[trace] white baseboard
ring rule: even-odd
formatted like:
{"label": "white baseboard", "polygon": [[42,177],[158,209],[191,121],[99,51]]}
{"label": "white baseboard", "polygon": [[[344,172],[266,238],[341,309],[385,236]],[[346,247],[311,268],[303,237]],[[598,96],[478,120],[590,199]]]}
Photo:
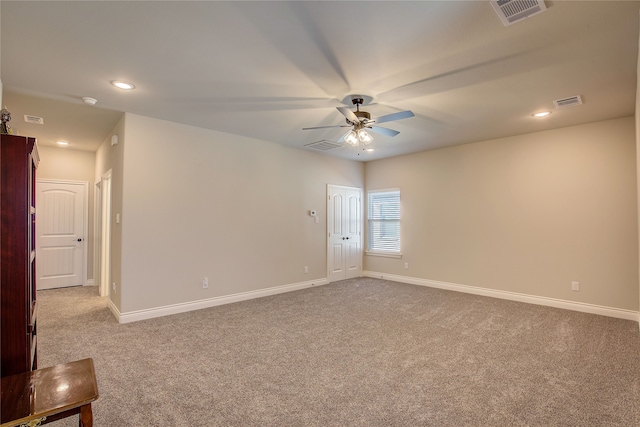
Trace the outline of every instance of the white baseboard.
{"label": "white baseboard", "polygon": [[115,304],[113,303],[111,299],[107,299],[108,303],[107,304],[109,309],[114,316],[118,321],[120,323],[124,323],[120,321],[121,314],[119,310]]}
{"label": "white baseboard", "polygon": [[85,286],[95,286],[94,279],[88,279],[86,282]]}
{"label": "white baseboard", "polygon": [[564,300],[505,291],[459,284],[389,274],[369,271],[363,271],[362,275],[367,277],[384,279],[404,283],[472,294],[539,305],[588,313],[618,318],[640,322],[640,313],[636,311],[603,306]]}
{"label": "white baseboard", "polygon": [[127,323],[154,318],[197,310],[232,303],[268,296],[289,292],[322,285],[329,283],[327,278],[279,286],[229,295],[200,300],[129,312],[121,313],[110,299],[108,303],[109,308],[116,318],[119,323]]}
{"label": "white baseboard", "polygon": [[[472,294],[539,305],[576,311],[635,321],[640,323],[640,313],[635,311],[557,299],[466,285],[368,271],[363,271],[362,276],[389,280],[404,283]],[[311,281],[279,286],[201,300],[123,313],[109,299],[108,307],[119,323],[127,323],[191,311],[278,294],[328,284],[328,278]]]}

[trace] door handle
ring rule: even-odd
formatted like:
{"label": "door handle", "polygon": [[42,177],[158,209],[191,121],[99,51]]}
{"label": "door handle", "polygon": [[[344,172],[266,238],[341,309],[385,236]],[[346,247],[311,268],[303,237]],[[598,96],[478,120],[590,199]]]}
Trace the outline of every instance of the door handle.
{"label": "door handle", "polygon": [[78,242],[82,242],[83,239],[82,238],[78,238],[77,240]]}

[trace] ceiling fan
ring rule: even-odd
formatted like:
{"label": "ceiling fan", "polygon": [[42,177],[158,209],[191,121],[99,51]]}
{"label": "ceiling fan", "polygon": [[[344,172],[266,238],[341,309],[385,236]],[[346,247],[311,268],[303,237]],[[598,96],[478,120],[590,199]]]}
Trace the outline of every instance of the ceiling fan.
{"label": "ceiling fan", "polygon": [[339,139],[338,142],[345,142],[356,147],[360,143],[366,145],[372,142],[373,138],[366,130],[393,137],[400,133],[394,130],[378,126],[376,124],[413,117],[414,113],[409,110],[403,111],[382,116],[372,119],[369,112],[359,110],[359,106],[363,104],[364,101],[362,97],[354,96],[351,101],[356,107],[356,111],[353,111],[347,107],[336,107],[346,118],[346,125],[339,125],[302,128],[306,130],[339,127],[353,127]]}

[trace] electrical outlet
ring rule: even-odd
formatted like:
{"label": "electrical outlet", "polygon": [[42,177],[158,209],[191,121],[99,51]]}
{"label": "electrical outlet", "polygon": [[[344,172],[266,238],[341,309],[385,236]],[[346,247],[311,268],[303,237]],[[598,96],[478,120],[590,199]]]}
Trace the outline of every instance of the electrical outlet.
{"label": "electrical outlet", "polygon": [[116,291],[116,282],[113,282],[112,285],[112,289],[115,293]]}
{"label": "electrical outlet", "polygon": [[304,269],[304,273],[307,274],[308,272],[308,266],[305,266]]}
{"label": "electrical outlet", "polygon": [[576,281],[572,281],[571,283],[571,287],[572,291],[579,291],[580,289],[580,283]]}
{"label": "electrical outlet", "polygon": [[409,269],[409,263],[407,262],[404,263],[404,268],[407,269]]}
{"label": "electrical outlet", "polygon": [[202,282],[203,289],[207,289],[209,286],[209,282],[207,277],[205,277]]}

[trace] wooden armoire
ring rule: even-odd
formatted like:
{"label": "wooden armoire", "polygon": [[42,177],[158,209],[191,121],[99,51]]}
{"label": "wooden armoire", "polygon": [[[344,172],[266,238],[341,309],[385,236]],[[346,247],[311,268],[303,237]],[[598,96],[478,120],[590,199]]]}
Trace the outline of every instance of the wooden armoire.
{"label": "wooden armoire", "polygon": [[0,156],[0,196],[1,218],[0,238],[1,254],[0,287],[0,329],[1,353],[0,375],[3,377],[37,369],[37,335],[36,320],[37,316],[35,270],[35,215],[35,175],[39,160],[35,138],[2,134]]}

